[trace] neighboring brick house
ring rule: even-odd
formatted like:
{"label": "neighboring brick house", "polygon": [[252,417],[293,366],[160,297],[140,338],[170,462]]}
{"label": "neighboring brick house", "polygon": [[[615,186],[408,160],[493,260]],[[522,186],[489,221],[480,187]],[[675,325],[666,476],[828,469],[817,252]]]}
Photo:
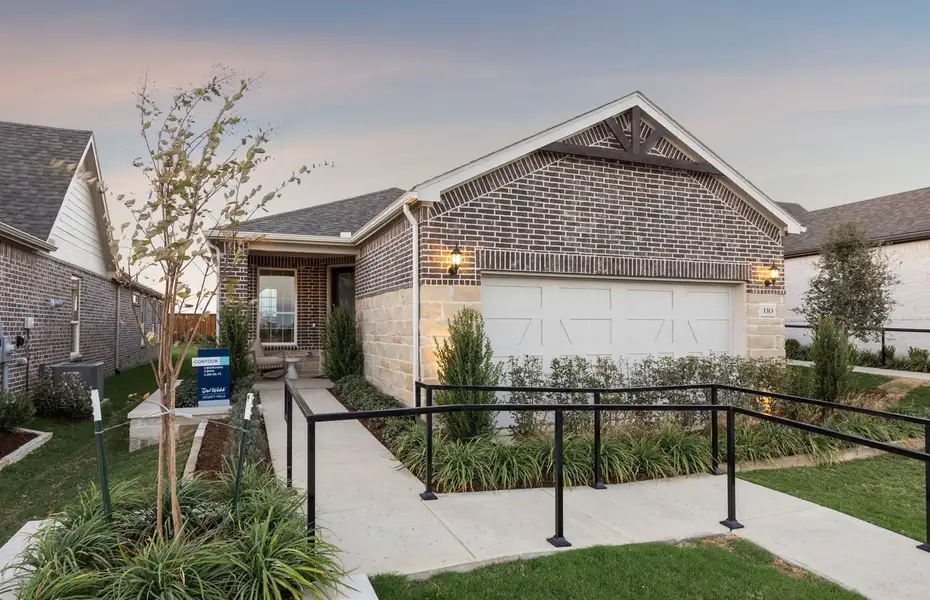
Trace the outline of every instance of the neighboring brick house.
{"label": "neighboring brick house", "polygon": [[[785,247],[786,266],[785,275],[787,318],[789,323],[803,324],[807,321],[798,311],[810,280],[814,275],[820,248],[831,228],[846,222],[854,223],[864,228],[871,243],[881,245],[892,269],[901,282],[894,289],[895,304],[887,327],[930,329],[930,205],[930,188],[923,188],[810,211],[797,204],[783,204],[806,228],[805,233],[786,240]],[[888,344],[896,346],[897,353],[907,352],[909,347],[930,348],[930,333],[889,332],[887,336]],[[788,328],[788,337],[810,342],[810,334],[806,329]],[[863,344],[877,349],[880,344]]]}
{"label": "neighboring brick house", "polygon": [[[101,179],[92,132],[0,122],[0,326],[5,337],[25,337],[29,343],[13,352],[8,371],[8,385],[11,390],[23,390],[42,367],[68,361],[103,362],[107,375],[148,360],[151,350],[145,342],[136,315],[140,316],[147,331],[157,330],[156,316],[162,298],[156,292],[140,286],[129,288],[117,283],[103,222],[106,212],[104,195],[88,181]],[[74,176],[52,165],[54,160],[79,166]],[[32,320],[33,328],[27,328],[27,320]]]}
{"label": "neighboring brick house", "polygon": [[[219,253],[221,274],[239,280],[234,295],[257,304],[255,315],[260,338],[267,347],[309,357],[305,369],[316,370],[326,312],[333,303],[345,298],[354,304],[363,337],[366,375],[384,391],[410,403],[414,379],[435,379],[435,340],[447,334],[447,320],[465,305],[481,310],[497,359],[526,354],[541,356],[546,362],[559,355],[684,355],[722,352],[754,356],[783,357],[784,285],[769,273],[783,266],[782,236],[803,231],[795,219],[726,164],[640,93],[631,94],[407,190],[396,188],[246,222],[240,230],[239,262],[232,264],[232,252]],[[454,254],[462,261],[456,273],[449,273]]]}

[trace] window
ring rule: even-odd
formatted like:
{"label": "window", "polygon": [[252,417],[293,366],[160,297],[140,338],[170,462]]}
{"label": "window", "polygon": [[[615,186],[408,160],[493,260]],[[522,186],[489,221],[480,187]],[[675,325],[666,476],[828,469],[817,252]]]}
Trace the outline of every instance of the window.
{"label": "window", "polygon": [[133,295],[132,293],[132,305],[135,306],[139,306],[140,304],[140,299],[139,295],[134,293]]}
{"label": "window", "polygon": [[259,273],[259,291],[258,295],[259,325],[259,339],[264,344],[296,344],[296,295],[295,272],[290,270],[262,269]]}
{"label": "window", "polygon": [[71,352],[72,356],[80,355],[80,321],[81,299],[81,279],[72,275],[71,280]]}

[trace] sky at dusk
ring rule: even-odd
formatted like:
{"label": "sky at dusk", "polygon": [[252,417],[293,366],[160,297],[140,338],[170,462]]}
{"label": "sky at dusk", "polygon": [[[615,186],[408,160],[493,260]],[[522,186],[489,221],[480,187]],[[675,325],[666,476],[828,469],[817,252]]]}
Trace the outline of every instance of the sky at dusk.
{"label": "sky at dusk", "polygon": [[114,192],[138,191],[142,187],[130,164],[141,152],[133,95],[145,75],[161,92],[202,80],[217,62],[263,79],[242,109],[255,124],[273,126],[278,133],[268,151],[276,157],[263,174],[271,182],[303,164],[331,161],[336,166],[316,172],[274,205],[273,213],[394,186],[405,188],[632,91],[643,92],[775,200],[799,202],[811,209],[930,185],[930,35],[930,2],[782,1],[483,1],[215,1],[105,2],[101,0],[0,0],[0,120],[94,130],[112,205]]}

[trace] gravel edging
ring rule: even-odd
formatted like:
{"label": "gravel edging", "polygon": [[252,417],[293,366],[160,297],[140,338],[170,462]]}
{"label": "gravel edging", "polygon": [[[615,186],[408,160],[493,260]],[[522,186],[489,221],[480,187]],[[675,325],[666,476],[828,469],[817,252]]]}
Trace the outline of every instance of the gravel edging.
{"label": "gravel edging", "polygon": [[17,431],[35,434],[37,436],[11,453],[0,459],[0,470],[23,459],[49,441],[53,436],[53,432],[45,432],[23,428],[18,428]]}

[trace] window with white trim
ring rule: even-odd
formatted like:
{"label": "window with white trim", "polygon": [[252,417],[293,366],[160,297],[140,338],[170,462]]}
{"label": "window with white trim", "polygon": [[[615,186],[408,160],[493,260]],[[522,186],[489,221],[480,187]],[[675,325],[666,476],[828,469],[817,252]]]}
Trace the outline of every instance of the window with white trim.
{"label": "window with white trim", "polygon": [[81,279],[72,275],[70,279],[71,303],[71,317],[70,321],[71,333],[71,355],[80,355],[80,323],[81,301]]}
{"label": "window with white trim", "polygon": [[266,344],[296,344],[297,338],[296,299],[296,273],[292,270],[270,269],[260,269],[258,276],[259,281],[258,292],[258,332],[261,343]]}

